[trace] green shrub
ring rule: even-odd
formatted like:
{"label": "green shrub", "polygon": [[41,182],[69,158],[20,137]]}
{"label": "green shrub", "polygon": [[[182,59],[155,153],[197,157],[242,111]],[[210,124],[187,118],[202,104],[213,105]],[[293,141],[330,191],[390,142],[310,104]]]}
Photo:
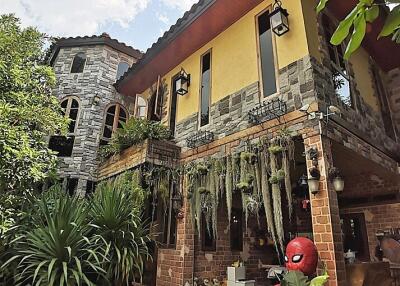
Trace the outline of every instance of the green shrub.
{"label": "green shrub", "polygon": [[32,195],[26,199],[26,204],[14,210],[17,214],[9,217],[13,218],[11,226],[7,221],[2,227],[7,230],[0,250],[1,259],[0,274],[0,285],[109,285],[127,285],[132,281],[142,277],[144,262],[151,258],[147,245],[151,242],[147,225],[140,217],[146,197],[146,192],[139,186],[139,174],[135,172],[126,172],[115,179],[99,185],[94,195],[85,200],[77,197],[73,198],[62,192],[60,186],[38,195]]}
{"label": "green shrub", "polygon": [[92,248],[93,243],[88,238],[90,230],[89,219],[87,214],[85,201],[80,199],[54,193],[42,196],[36,205],[38,209],[32,217],[33,228],[28,231],[22,231],[16,243],[11,245],[14,255],[1,267],[4,269],[15,260],[18,264],[15,279],[15,285],[94,285],[98,275],[106,272],[100,267],[104,257],[96,248]]}
{"label": "green shrub", "polygon": [[122,127],[116,131],[108,145],[100,148],[99,155],[101,159],[106,159],[111,156],[117,154],[125,149],[143,142],[147,139],[164,140],[170,138],[170,130],[165,126],[158,122],[150,121],[146,119],[142,119],[133,117],[129,119],[126,123],[121,122]]}
{"label": "green shrub", "polygon": [[92,224],[95,229],[95,233],[101,238],[97,244],[104,250],[104,254],[107,259],[103,266],[112,285],[127,285],[136,278],[141,278],[145,261],[152,258],[149,253],[148,244],[151,240],[148,235],[149,231],[145,223],[143,223],[138,215],[138,209],[141,205],[137,205],[137,198],[134,192],[123,188],[114,188],[112,182],[100,185],[93,197],[90,208],[90,214],[93,219]]}

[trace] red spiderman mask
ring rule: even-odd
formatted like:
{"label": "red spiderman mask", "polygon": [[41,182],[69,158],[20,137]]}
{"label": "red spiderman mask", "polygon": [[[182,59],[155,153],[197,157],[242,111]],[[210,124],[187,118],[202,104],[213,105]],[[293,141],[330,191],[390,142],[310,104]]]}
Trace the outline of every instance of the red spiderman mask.
{"label": "red spiderman mask", "polygon": [[300,271],[308,276],[314,274],[316,270],[318,261],[318,255],[316,247],[310,239],[302,237],[298,237],[289,242],[286,249],[285,261],[285,265],[288,270]]}

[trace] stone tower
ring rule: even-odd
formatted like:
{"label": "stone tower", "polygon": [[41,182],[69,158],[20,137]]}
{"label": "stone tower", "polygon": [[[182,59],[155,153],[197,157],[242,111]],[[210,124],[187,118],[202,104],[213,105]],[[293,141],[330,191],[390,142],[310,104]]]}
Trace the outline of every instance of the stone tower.
{"label": "stone tower", "polygon": [[97,157],[99,145],[106,144],[121,120],[126,120],[134,111],[134,99],[124,97],[117,93],[113,85],[120,76],[142,56],[141,52],[114,39],[110,38],[108,34],[104,33],[99,36],[68,38],[61,38],[52,46],[49,61],[56,74],[57,84],[53,92],[59,99],[66,116],[71,119],[68,137],[50,136],[49,147],[55,151],[58,151],[59,163],[58,173],[64,187],[70,194],[77,193],[81,195],[93,191],[96,180],[96,172],[99,161]]}

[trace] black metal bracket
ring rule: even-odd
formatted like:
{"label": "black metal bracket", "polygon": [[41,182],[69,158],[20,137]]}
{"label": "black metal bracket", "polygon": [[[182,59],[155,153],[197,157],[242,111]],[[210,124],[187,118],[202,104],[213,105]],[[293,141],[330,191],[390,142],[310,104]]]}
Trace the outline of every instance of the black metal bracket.
{"label": "black metal bracket", "polygon": [[283,115],[287,113],[287,107],[286,102],[285,102],[280,99],[276,98],[271,101],[265,102],[262,103],[257,106],[249,111],[248,114],[248,122],[254,124],[259,124],[266,121],[273,119],[276,119]]}
{"label": "black metal bracket", "polygon": [[213,141],[214,139],[214,133],[209,131],[199,131],[192,136],[186,139],[187,146],[190,148],[195,148],[199,146],[204,145]]}

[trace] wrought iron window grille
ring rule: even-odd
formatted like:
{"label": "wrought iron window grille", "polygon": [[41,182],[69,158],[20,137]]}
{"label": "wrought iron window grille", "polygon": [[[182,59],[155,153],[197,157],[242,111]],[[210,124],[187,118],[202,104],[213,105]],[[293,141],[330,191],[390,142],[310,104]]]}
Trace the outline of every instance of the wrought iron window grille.
{"label": "wrought iron window grille", "polygon": [[209,143],[213,141],[214,139],[214,133],[209,131],[199,131],[192,136],[186,139],[187,146],[190,148],[195,148]]}
{"label": "wrought iron window grille", "polygon": [[287,113],[287,107],[286,102],[285,102],[280,99],[276,98],[271,101],[265,102],[262,103],[257,106],[249,111],[248,114],[248,122],[254,124],[259,124],[266,121],[273,119],[279,119],[279,117]]}

